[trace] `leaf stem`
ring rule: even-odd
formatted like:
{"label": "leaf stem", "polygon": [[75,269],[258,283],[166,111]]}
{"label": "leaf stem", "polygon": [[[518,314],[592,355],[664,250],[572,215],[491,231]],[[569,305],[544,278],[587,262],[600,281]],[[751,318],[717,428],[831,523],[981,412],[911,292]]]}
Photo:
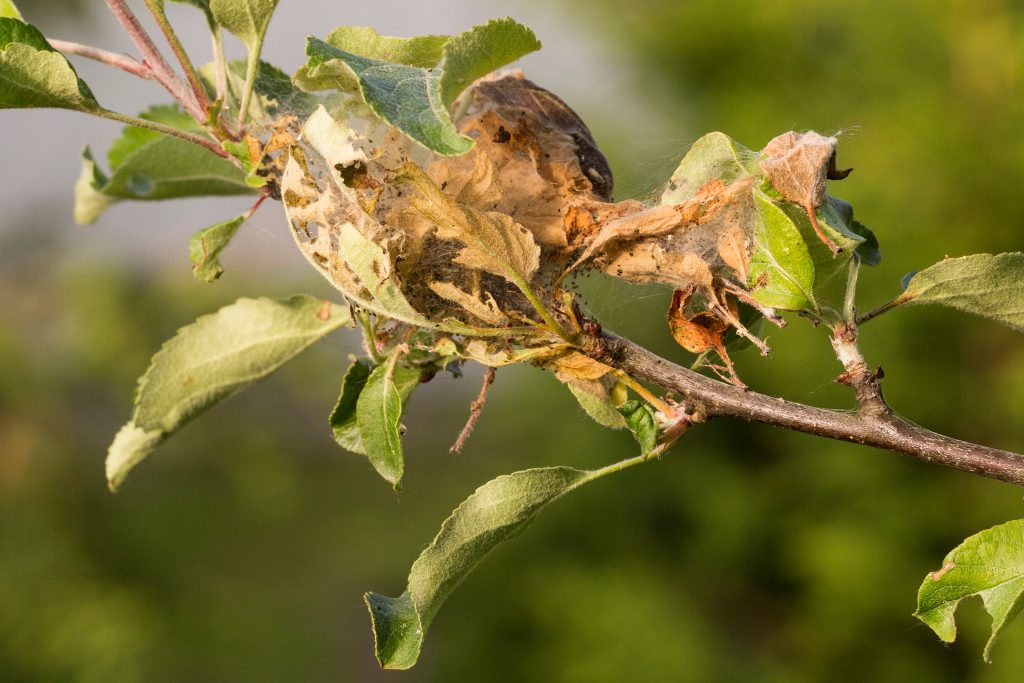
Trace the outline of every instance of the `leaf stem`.
{"label": "leaf stem", "polygon": [[167,17],[163,4],[153,0],[145,0],[146,4],[175,55],[184,72],[197,103],[201,110],[205,112],[209,112],[209,103],[206,92],[200,81],[194,66]]}
{"label": "leaf stem", "polygon": [[379,364],[383,363],[385,359],[381,356],[376,344],[376,336],[369,318],[369,314],[364,310],[360,309],[355,313],[363,333],[364,339],[364,345],[368,353],[375,364]]}
{"label": "leaf stem", "polygon": [[149,80],[155,80],[155,74],[151,68],[131,57],[86,45],[69,41],[47,38],[47,42],[58,51],[83,57],[112,66],[135,76]]}
{"label": "leaf stem", "polygon": [[512,281],[523,294],[541,317],[547,327],[559,337],[570,344],[574,344],[579,340],[577,336],[570,333],[558,322],[532,289],[518,274],[514,274]]}
{"label": "leaf stem", "polygon": [[257,44],[257,48],[249,52],[247,65],[246,76],[239,109],[238,128],[243,131],[245,128],[259,65],[259,60],[262,43],[262,37]]}
{"label": "leaf stem", "polygon": [[127,125],[148,129],[167,135],[179,138],[203,147],[223,158],[230,158],[229,154],[215,141],[197,134],[155,122],[101,108],[94,113],[98,116],[123,123]]}
{"label": "leaf stem", "polygon": [[912,300],[913,297],[907,297],[904,293],[892,300],[864,314],[856,319],[856,323],[860,325],[900,306]]}
{"label": "leaf stem", "polygon": [[213,22],[210,27],[216,75],[216,96],[217,100],[222,102],[226,99],[227,87],[227,71],[223,40],[223,35],[221,27]]}
{"label": "leaf stem", "polygon": [[667,417],[672,418],[677,415],[677,411],[666,403],[657,397],[645,387],[627,373],[622,371],[615,373],[621,382],[640,396],[656,409]]}
{"label": "leaf stem", "polygon": [[189,113],[196,120],[201,123],[205,122],[206,113],[200,105],[195,95],[174,71],[124,0],[105,0],[108,7],[122,25],[143,57],[143,63],[150,67],[156,80],[162,84]]}
{"label": "leaf stem", "polygon": [[855,253],[848,266],[848,274],[844,302],[843,314],[846,322],[851,325],[856,325],[856,294],[860,264],[860,258]]}

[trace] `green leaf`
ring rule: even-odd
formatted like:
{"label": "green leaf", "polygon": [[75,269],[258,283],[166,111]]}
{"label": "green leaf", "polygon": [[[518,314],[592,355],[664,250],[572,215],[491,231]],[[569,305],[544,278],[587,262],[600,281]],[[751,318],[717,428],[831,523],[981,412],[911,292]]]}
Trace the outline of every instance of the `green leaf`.
{"label": "green leaf", "polygon": [[338,27],[329,33],[325,41],[307,41],[308,62],[294,75],[293,81],[302,89],[312,92],[327,90],[350,92],[358,91],[358,80],[344,62],[320,46],[325,44],[349,53],[386,62],[424,68],[435,67],[441,58],[443,45],[449,40],[448,36],[430,35],[407,38],[383,36],[370,27]]}
{"label": "green leaf", "polygon": [[340,395],[337,403],[329,417],[329,422],[336,442],[344,448],[355,453],[365,455],[366,451],[360,436],[356,416],[356,408],[359,397],[364,388],[372,370],[372,365],[369,359],[352,357],[352,362],[344,376]]}
{"label": "green leaf", "polygon": [[945,642],[953,642],[956,637],[955,610],[962,599],[976,595],[981,597],[985,609],[992,617],[992,631],[983,653],[986,662],[991,662],[991,649],[996,639],[1024,605],[1024,520],[1016,520],[992,528],[969,537],[945,557],[941,568],[926,577],[919,590],[915,616],[926,624]]}
{"label": "green leaf", "polygon": [[[231,162],[204,148],[187,141],[150,130],[131,126],[124,129],[121,136],[113,143],[108,154],[108,161],[111,168],[109,176],[98,168],[88,147],[82,154],[82,169],[75,191],[75,218],[78,223],[93,223],[107,207],[121,200],[158,200],[197,196],[253,194],[256,190],[247,182],[246,174]],[[201,128],[186,114],[174,106],[155,106],[139,117],[191,132],[200,132]]]}
{"label": "green leaf", "polygon": [[642,455],[647,455],[657,446],[658,429],[655,419],[655,412],[649,405],[641,401],[633,399],[626,402],[616,408],[625,420],[626,425],[637,441],[641,448]]}
{"label": "green leaf", "polygon": [[403,407],[402,399],[393,377],[396,367],[394,358],[390,363],[380,365],[372,371],[358,397],[356,407],[356,419],[361,443],[371,463],[380,475],[398,489],[404,469],[404,465],[399,427]]}
{"label": "green leaf", "polygon": [[729,184],[741,178],[752,175],[757,172],[756,163],[757,154],[721,132],[712,132],[701,137],[692,145],[670,178],[660,200],[663,205],[681,203],[693,197],[701,187],[709,181],[717,179]]}
{"label": "green leaf", "polygon": [[813,290],[815,279],[814,263],[799,229],[792,219],[763,192],[754,188],[755,205],[758,213],[758,223],[755,230],[754,247],[749,268],[749,284],[752,289],[754,299],[765,306],[787,310],[803,310],[815,307]]}
{"label": "green leaf", "polygon": [[[318,103],[315,97],[297,88],[287,74],[276,67],[264,61],[259,61],[254,82],[253,96],[249,111],[252,121],[265,122],[271,121],[284,114],[294,114],[301,119],[307,118],[316,108]],[[227,93],[224,111],[229,120],[237,119],[244,88],[247,66],[247,60],[234,60],[228,63],[226,73]],[[215,91],[216,65],[208,62],[199,69],[200,77],[211,94]]]}
{"label": "green leaf", "polygon": [[208,282],[213,282],[223,274],[223,268],[219,260],[219,256],[238,230],[252,214],[247,212],[229,220],[214,225],[200,231],[193,236],[190,242],[190,256],[193,267],[193,275],[198,279]]}
{"label": "green leaf", "polygon": [[805,245],[814,267],[814,287],[815,297],[822,293],[825,286],[838,275],[845,275],[849,261],[865,239],[852,231],[845,220],[848,207],[853,210],[847,203],[829,198],[816,211],[817,221],[824,234],[838,247],[842,250],[838,255],[833,253],[816,233],[804,208],[790,202],[783,201],[778,205],[787,215],[800,232]]}
{"label": "green leaf", "polygon": [[607,390],[599,391],[605,387],[597,382],[566,382],[567,386],[585,412],[600,425],[613,429],[622,429],[627,426],[625,419],[619,410],[612,393]]}
{"label": "green leaf", "polygon": [[11,18],[23,21],[22,16],[12,0],[0,0],[0,18]]}
{"label": "green leaf", "polygon": [[982,254],[947,259],[918,272],[909,279],[904,292],[896,301],[901,304],[939,304],[992,319],[1019,331],[1024,331],[1024,253],[1013,252],[994,255]]}
{"label": "green leaf", "polygon": [[857,247],[856,252],[859,256],[863,264],[869,266],[876,266],[880,264],[882,259],[879,242],[876,236],[872,230],[857,220],[852,220],[849,225],[850,230],[864,238],[864,241]]}
{"label": "green leaf", "polygon": [[247,46],[252,53],[258,53],[263,41],[273,13],[279,0],[209,0],[210,11],[218,24],[237,37]]}
{"label": "green leaf", "polygon": [[502,19],[494,19],[452,38],[443,46],[443,57],[440,67],[440,88],[442,100],[446,106],[450,106],[462,92],[476,80],[499,68],[541,48],[541,43],[529,28],[507,17]]}
{"label": "green leaf", "polygon": [[[358,80],[360,93],[376,114],[427,148],[444,155],[462,154],[472,148],[473,140],[459,134],[451,119],[448,107],[465,87],[475,79],[540,47],[530,30],[509,19],[491,21],[452,38],[443,45],[440,63],[432,69],[362,56],[311,37],[307,44],[308,67],[315,70],[322,65],[336,61],[347,66]],[[334,77],[341,87],[346,87],[346,79]]]}
{"label": "green leaf", "polygon": [[365,597],[374,630],[377,660],[384,669],[409,669],[416,663],[426,631],[446,598],[481,560],[497,545],[520,534],[544,507],[568,492],[599,477],[639,462],[632,460],[590,472],[566,467],[549,467],[521,471],[499,477],[483,485],[461,504],[443,524],[437,536],[414,563],[409,574],[407,590],[400,597],[394,598],[368,592]]}
{"label": "green leaf", "polygon": [[336,48],[311,37],[307,54],[323,54],[325,59],[337,59],[347,65],[359,81],[360,92],[374,113],[422,145],[443,155],[458,155],[466,152],[474,146],[472,140],[458,133],[441,98],[438,76],[434,72],[415,67],[361,57]]}
{"label": "green leaf", "polygon": [[63,55],[52,48],[37,28],[11,16],[18,11],[11,4],[6,15],[0,17],[0,108],[60,108],[92,113],[104,111],[89,88],[77,75],[75,70]]}
{"label": "green leaf", "polygon": [[350,322],[349,308],[302,295],[283,299],[241,299],[211,315],[204,316],[180,330],[155,356],[136,390],[134,411],[131,420],[116,436],[107,456],[106,473],[110,489],[116,491],[131,470],[171,434],[211,406],[272,372],[328,333]]}

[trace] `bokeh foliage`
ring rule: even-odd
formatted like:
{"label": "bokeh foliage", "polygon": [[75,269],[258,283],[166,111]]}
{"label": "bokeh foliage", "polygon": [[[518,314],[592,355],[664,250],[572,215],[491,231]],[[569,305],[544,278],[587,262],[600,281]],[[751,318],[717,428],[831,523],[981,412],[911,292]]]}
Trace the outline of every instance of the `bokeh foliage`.
{"label": "bokeh foliage", "polygon": [[[0,652],[2,679],[179,680],[184,678],[373,680],[378,677],[361,602],[362,590],[400,591],[405,570],[453,506],[483,481],[512,469],[549,464],[595,467],[630,453],[629,437],[598,429],[553,379],[528,368],[500,372],[483,418],[463,456],[447,455],[476,387],[475,379],[435,381],[411,405],[407,487],[398,498],[360,460],[336,449],[325,421],[355,337],[339,336],[184,432],[118,496],[107,494],[102,475],[102,454],[128,410],[128,391],[154,351],[177,327],[244,294],[278,295],[307,290],[315,280],[246,282],[227,276],[214,287],[191,281],[183,244],[178,275],[165,278],[107,271],[43,269],[39,244],[4,260],[0,279]],[[977,656],[989,631],[978,606],[963,609],[960,643],[948,650],[910,616],[919,580],[964,536],[1022,514],[1019,489],[864,449],[727,421],[695,429],[670,457],[571,494],[475,573],[449,601],[431,633],[432,645],[410,680],[854,680],[1015,681],[1024,667],[1024,626],[1011,625],[990,667]],[[861,279],[865,306],[896,293],[900,276],[949,255],[1020,249],[1022,225],[1024,13],[1011,1],[783,3],[592,0],[572,6],[578,18],[617,51],[679,139],[648,139],[617,117],[614,108],[590,121],[626,193],[640,194],[666,175],[689,142],[708,130],[722,129],[755,149],[789,127],[844,131],[839,163],[857,169],[835,192],[853,201],[883,241],[884,261]],[[885,389],[894,406],[914,420],[964,438],[1024,451],[1024,349],[1013,331],[939,308],[893,312],[865,329],[862,341],[870,360],[886,367]],[[748,352],[736,358],[743,379],[760,390],[830,406],[849,406],[824,334],[797,324],[771,335],[776,351],[768,363]],[[586,281],[587,301],[611,326],[673,359],[685,358],[663,330],[667,292]]]}

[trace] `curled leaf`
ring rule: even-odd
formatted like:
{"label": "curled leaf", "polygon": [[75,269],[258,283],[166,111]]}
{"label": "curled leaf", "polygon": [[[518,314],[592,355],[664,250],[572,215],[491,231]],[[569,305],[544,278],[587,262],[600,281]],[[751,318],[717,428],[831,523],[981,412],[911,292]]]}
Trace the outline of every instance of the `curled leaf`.
{"label": "curled leaf", "polygon": [[193,236],[190,242],[190,256],[193,266],[193,274],[198,279],[210,282],[217,280],[223,273],[223,268],[220,263],[219,256],[251,214],[247,212],[229,220],[211,226],[200,231]]}

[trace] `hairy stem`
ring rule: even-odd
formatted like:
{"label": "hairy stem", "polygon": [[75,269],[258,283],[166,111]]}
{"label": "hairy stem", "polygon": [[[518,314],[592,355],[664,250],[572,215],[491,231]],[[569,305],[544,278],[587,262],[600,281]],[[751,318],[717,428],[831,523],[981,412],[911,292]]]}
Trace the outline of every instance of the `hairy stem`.
{"label": "hairy stem", "polygon": [[155,79],[155,74],[149,66],[138,61],[131,57],[86,45],[69,41],[47,38],[47,42],[58,51],[83,57],[109,65],[141,78],[146,79]]}
{"label": "hairy stem", "polygon": [[239,109],[238,128],[244,132],[247,119],[259,65],[259,50],[252,50],[248,57],[246,76]]}
{"label": "hairy stem", "polygon": [[226,98],[227,88],[227,69],[223,41],[223,35],[222,30],[218,24],[210,25],[212,45],[216,75],[216,99],[223,103]]}
{"label": "hairy stem", "polygon": [[605,333],[584,339],[583,350],[595,359],[624,371],[635,377],[677,392],[695,407],[697,418],[734,417],[833,439],[858,443],[903,454],[925,461],[1024,486],[1024,456],[959,440],[933,432],[910,422],[891,411],[876,413],[869,411],[845,412],[814,407],[740,389],[706,377],[670,362],[629,341]]}
{"label": "hairy stem", "polygon": [[155,79],[168,90],[197,121],[204,122],[207,114],[197,101],[194,94],[175,72],[157,48],[135,15],[124,0],[105,0],[109,8],[122,25],[140,52],[146,65],[152,69]]}
{"label": "hairy stem", "polygon": [[901,295],[894,299],[858,317],[856,321],[858,325],[862,324],[872,319],[898,307],[910,301],[913,297],[908,297]]}
{"label": "hairy stem", "polygon": [[205,90],[200,81],[194,66],[167,17],[163,5],[155,0],[145,0],[146,4],[170,46],[183,70],[199,107],[205,112],[209,110],[209,102]]}
{"label": "hairy stem", "polygon": [[229,154],[215,141],[197,134],[155,122],[104,109],[93,112],[99,116],[133,126],[151,130],[182,139],[205,148],[224,158],[230,158]]}

